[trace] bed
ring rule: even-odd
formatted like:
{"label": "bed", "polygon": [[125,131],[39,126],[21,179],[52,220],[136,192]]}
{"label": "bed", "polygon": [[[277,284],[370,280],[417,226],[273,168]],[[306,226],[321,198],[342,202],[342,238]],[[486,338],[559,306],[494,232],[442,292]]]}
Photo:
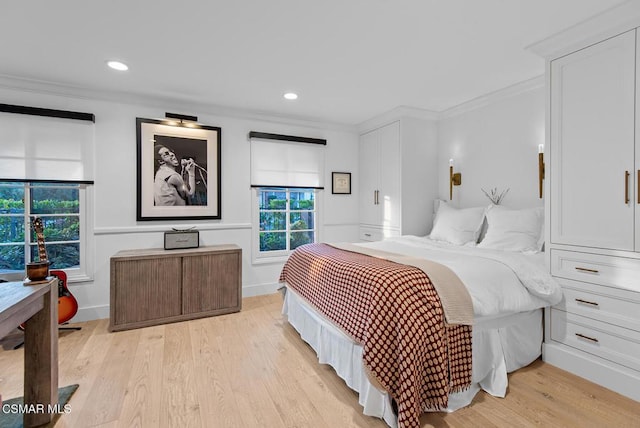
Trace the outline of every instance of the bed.
{"label": "bed", "polygon": [[[296,250],[285,265],[281,277],[286,289],[283,310],[289,322],[318,355],[319,362],[331,365],[348,386],[358,392],[364,414],[381,418],[391,427],[419,427],[419,414],[425,411],[454,411],[470,404],[477,392],[483,390],[495,396],[504,397],[507,389],[507,374],[531,363],[540,355],[543,336],[542,308],[557,303],[561,298],[560,288],[548,274],[540,248],[541,210],[510,210],[499,208],[458,209],[440,207],[430,237],[403,236],[378,242],[353,244],[313,244]],[[451,323],[446,311],[436,323],[444,325],[441,348],[445,350],[443,366],[451,385],[447,385],[445,400],[425,400],[425,386],[416,387],[415,376],[409,390],[419,390],[408,406],[402,406],[406,397],[405,390],[394,389],[398,382],[395,377],[392,382],[373,370],[371,362],[380,350],[369,343],[385,323],[376,324],[368,314],[358,317],[341,307],[342,293],[315,296],[313,281],[328,282],[336,280],[348,289],[357,289],[359,280],[346,275],[333,264],[334,259],[351,266],[353,261],[363,258],[385,259],[381,263],[401,264],[405,260],[426,260],[453,272],[466,289],[473,312],[471,322]],[[348,318],[358,318],[357,325],[365,325],[363,332],[347,327],[335,315],[336,311]],[[454,354],[458,348],[465,357],[465,339],[473,352],[468,353],[469,367],[465,375],[464,365]],[[400,308],[402,300],[416,300],[402,293],[402,299],[390,305],[392,317],[406,310]],[[430,332],[417,338],[422,341],[428,338],[429,344],[416,346],[423,353],[429,353],[434,341]],[[297,252],[306,253],[308,263],[294,277],[292,267],[301,260]],[[395,288],[396,283],[388,276],[378,282],[380,289]],[[486,235],[477,245],[480,229],[485,221],[489,224]],[[428,375],[427,386],[431,381],[431,366],[414,372]],[[408,370],[406,365],[397,364],[384,370]],[[465,377],[453,387],[454,380],[460,380],[460,373],[454,372],[459,365]],[[390,348],[406,346],[394,337]],[[373,269],[366,264],[363,271],[368,277]],[[464,333],[465,323],[472,332],[467,338]],[[399,269],[416,269],[412,263]],[[429,270],[422,268],[429,282]],[[396,332],[402,329],[395,325],[390,329]]]}

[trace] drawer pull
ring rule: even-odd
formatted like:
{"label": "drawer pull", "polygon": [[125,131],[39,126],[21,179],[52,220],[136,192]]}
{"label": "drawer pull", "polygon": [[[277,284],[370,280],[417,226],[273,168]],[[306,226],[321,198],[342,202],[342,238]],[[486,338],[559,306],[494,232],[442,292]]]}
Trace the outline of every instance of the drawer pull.
{"label": "drawer pull", "polygon": [[364,236],[369,237],[373,236],[369,233],[365,233]]}
{"label": "drawer pull", "polygon": [[630,200],[629,195],[629,178],[630,174],[629,171],[625,171],[625,204],[629,204]]}
{"label": "drawer pull", "polygon": [[575,301],[579,303],[585,304],[593,306],[599,306],[599,304],[598,303],[584,300],[583,299],[575,298]]}
{"label": "drawer pull", "polygon": [[584,272],[595,273],[599,273],[599,271],[594,269],[585,268],[581,267],[575,267],[576,270]]}
{"label": "drawer pull", "polygon": [[576,333],[574,334],[580,338],[588,340],[594,343],[598,343],[599,342],[598,339],[587,336],[579,333]]}

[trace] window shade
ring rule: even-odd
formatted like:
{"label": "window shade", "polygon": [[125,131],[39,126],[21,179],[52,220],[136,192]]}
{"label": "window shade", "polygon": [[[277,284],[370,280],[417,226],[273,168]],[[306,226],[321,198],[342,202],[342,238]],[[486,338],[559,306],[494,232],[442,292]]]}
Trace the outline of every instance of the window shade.
{"label": "window shade", "polygon": [[[94,132],[94,123],[89,120],[68,118],[57,116],[11,113],[4,111],[0,113],[0,179],[20,181],[54,181],[93,183]],[[23,106],[23,110],[44,112],[44,109],[35,109]],[[58,113],[72,113],[72,112],[50,111]]]}
{"label": "window shade", "polygon": [[315,144],[285,141],[272,141],[256,138],[251,138],[251,187],[283,187],[324,188],[324,166],[325,146],[321,144]]}

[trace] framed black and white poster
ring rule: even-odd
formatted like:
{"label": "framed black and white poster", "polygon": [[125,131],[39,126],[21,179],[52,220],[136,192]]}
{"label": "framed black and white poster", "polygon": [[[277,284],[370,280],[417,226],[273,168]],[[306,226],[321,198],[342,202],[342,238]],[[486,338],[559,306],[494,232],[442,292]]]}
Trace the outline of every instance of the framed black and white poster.
{"label": "framed black and white poster", "polygon": [[221,128],[201,125],[189,122],[137,118],[137,221],[165,220],[221,219]]}
{"label": "framed black and white poster", "polygon": [[351,173],[345,172],[332,172],[332,194],[351,194]]}

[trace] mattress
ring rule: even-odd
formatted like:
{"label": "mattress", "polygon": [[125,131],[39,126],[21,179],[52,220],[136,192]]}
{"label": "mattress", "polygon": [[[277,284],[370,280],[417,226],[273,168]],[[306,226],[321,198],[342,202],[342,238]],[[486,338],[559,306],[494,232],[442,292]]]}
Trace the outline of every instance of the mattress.
{"label": "mattress", "polygon": [[[507,374],[531,363],[540,355],[543,333],[541,308],[527,311],[498,316],[477,317],[474,323],[472,344],[473,350],[473,361],[472,384],[468,390],[450,395],[447,411],[454,411],[470,404],[474,397],[481,389],[496,397],[505,397],[507,387]],[[297,330],[303,340],[315,350],[320,363],[330,365],[349,387],[359,393],[359,401],[365,415],[381,418],[391,427],[397,427],[397,418],[393,411],[388,394],[376,388],[368,379],[362,361],[363,348],[344,333],[309,304],[292,289],[286,289],[282,313],[288,318],[288,322]]]}

